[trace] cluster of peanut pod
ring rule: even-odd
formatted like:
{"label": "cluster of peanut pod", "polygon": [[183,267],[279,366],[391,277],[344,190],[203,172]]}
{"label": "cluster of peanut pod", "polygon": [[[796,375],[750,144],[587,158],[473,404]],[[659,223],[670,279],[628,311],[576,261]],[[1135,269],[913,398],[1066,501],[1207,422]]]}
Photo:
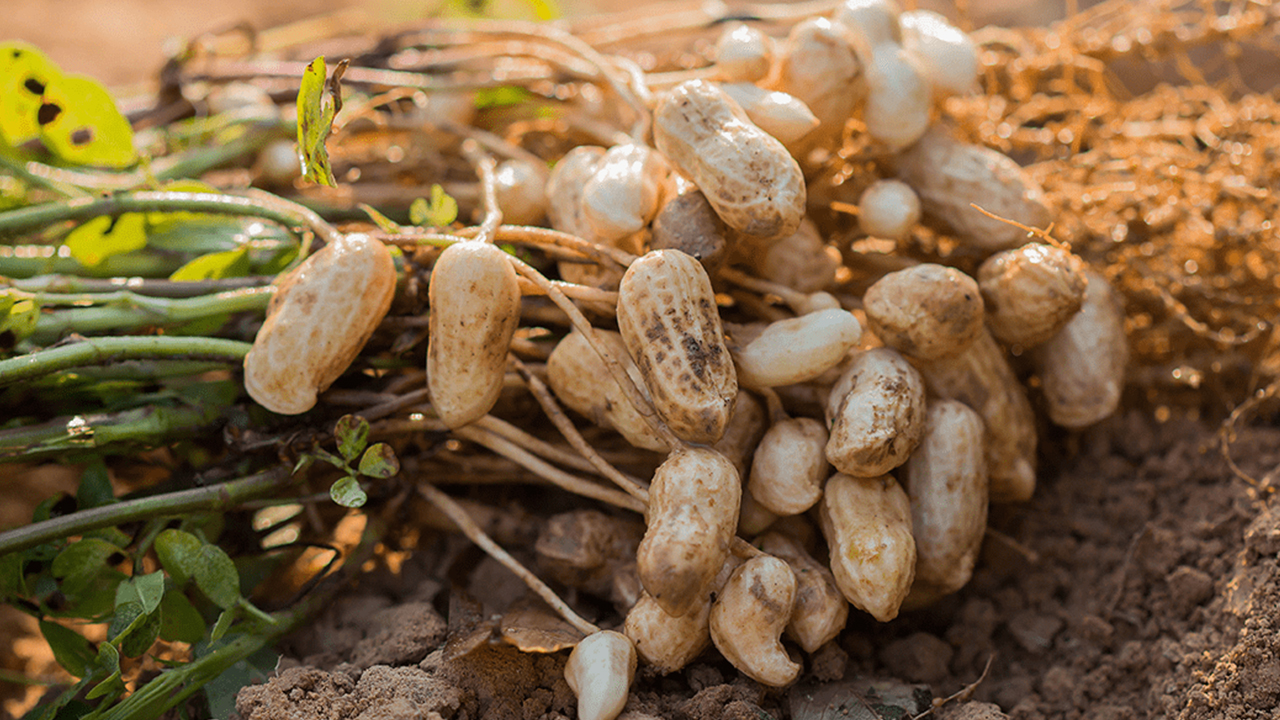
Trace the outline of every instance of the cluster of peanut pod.
{"label": "cluster of peanut pod", "polygon": [[[1048,226],[1051,216],[1038,187],[1007,156],[958,141],[935,118],[940,97],[972,91],[978,72],[977,51],[965,33],[930,11],[899,12],[890,0],[848,0],[830,16],[804,19],[778,40],[744,24],[725,27],[707,71],[653,93],[647,133],[610,147],[580,146],[546,169],[504,161],[495,178],[496,205],[509,219],[549,226],[628,261],[560,261],[560,286],[601,290],[582,306],[595,320],[576,322],[548,358],[542,376],[560,403],[639,448],[667,454],[646,489],[643,533],[577,515],[575,533],[595,533],[597,552],[566,574],[604,569],[602,587],[626,613],[621,632],[601,631],[580,642],[565,669],[585,719],[614,718],[622,709],[638,657],[661,672],[677,671],[712,645],[746,675],[775,688],[795,682],[801,670],[782,643],[784,634],[810,654],[842,632],[851,605],[882,622],[955,591],[969,581],[985,531],[988,502],[1026,501],[1035,491],[1037,420],[1032,400],[1010,362],[1010,349],[1030,361],[1039,399],[1052,423],[1074,430],[1097,422],[1117,409],[1127,356],[1121,304],[1105,279],[1043,233],[1033,241],[1026,228]],[[387,247],[366,235],[350,234],[322,249],[281,280],[266,321],[245,361],[245,386],[257,402],[279,413],[304,413],[357,356],[391,304],[397,276]],[[512,338],[520,323],[522,283],[530,270],[482,234],[447,245],[431,267],[427,384],[433,410],[448,428],[462,428],[489,414],[502,392]],[[987,257],[974,277],[944,265],[909,262],[877,279],[859,298],[839,289],[840,257],[807,218],[806,166],[845,137],[851,123],[883,153],[856,213],[864,235],[901,240],[926,216]],[[781,300],[768,321],[731,314],[718,288],[741,287]]]}

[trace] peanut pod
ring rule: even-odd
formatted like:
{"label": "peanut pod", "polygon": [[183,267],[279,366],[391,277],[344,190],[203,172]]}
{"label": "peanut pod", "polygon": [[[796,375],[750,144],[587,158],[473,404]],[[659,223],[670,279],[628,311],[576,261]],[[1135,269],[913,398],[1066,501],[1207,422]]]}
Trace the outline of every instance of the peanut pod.
{"label": "peanut pod", "polygon": [[743,673],[763,684],[773,687],[781,687],[794,682],[802,667],[791,660],[779,639],[791,618],[796,596],[796,578],[790,567],[782,560],[764,554],[750,559],[734,571],[712,604],[710,618],[710,629],[712,640],[721,654]]}
{"label": "peanut pod", "polygon": [[827,405],[827,417],[832,429],[826,448],[827,460],[842,473],[862,477],[881,475],[904,463],[921,439],[925,421],[925,385],[920,373],[898,352],[889,348],[877,348],[855,354],[844,373],[833,387]]}
{"label": "peanut pod", "polygon": [[916,551],[912,531],[910,501],[901,486],[890,476],[863,478],[837,474],[828,480],[819,509],[822,530],[830,549],[831,570],[842,593],[848,601],[883,623],[895,617],[912,584],[916,561]]}

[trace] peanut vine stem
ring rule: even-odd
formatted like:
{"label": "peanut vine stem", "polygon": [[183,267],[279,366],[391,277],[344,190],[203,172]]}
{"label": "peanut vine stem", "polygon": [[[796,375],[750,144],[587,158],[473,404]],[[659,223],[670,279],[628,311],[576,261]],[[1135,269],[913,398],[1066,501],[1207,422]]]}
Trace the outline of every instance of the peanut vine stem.
{"label": "peanut vine stem", "polygon": [[251,347],[251,343],[216,338],[156,336],[123,336],[86,339],[37,351],[24,355],[0,361],[0,386],[15,383],[72,368],[131,360],[156,359],[215,360],[240,363]]}

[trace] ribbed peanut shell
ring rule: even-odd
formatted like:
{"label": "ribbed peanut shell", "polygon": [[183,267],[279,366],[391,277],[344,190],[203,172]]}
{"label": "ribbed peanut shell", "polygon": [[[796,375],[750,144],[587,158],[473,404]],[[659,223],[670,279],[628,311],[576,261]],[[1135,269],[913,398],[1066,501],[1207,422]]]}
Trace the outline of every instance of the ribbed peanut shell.
{"label": "ribbed peanut shell", "polygon": [[694,79],[677,86],[661,100],[654,112],[654,140],[658,149],[678,171],[693,181],[727,225],[744,234],[764,238],[780,237],[795,232],[805,212],[806,186],[800,168],[783,145],[751,122],[739,106],[714,84]]}
{"label": "ribbed peanut shell", "polygon": [[819,509],[822,530],[830,550],[831,570],[841,591],[851,604],[869,613],[881,622],[892,621],[911,586],[915,573],[916,552],[912,529],[910,502],[902,487],[890,476],[857,478],[837,473],[828,480]]}
{"label": "ribbed peanut shell", "polygon": [[961,402],[940,399],[929,406],[924,438],[904,467],[903,477],[911,502],[913,529],[917,549],[916,582],[930,584],[943,595],[962,588],[969,580],[985,534],[988,503],[988,479],[986,465],[983,422],[977,413]]}
{"label": "ribbed peanut shell", "polygon": [[1112,414],[1119,405],[1124,385],[1124,374],[1129,354],[1123,325],[1124,315],[1120,298],[1104,276],[1090,269],[1087,273],[1088,284],[1082,308],[1056,335],[1037,349],[1036,356],[1049,417],[1055,424],[1074,429],[1087,427]]}
{"label": "ribbed peanut shell", "polygon": [[981,416],[986,428],[986,453],[990,482],[990,499],[999,503],[1029,500],[1035,489],[1036,423],[1034,411],[1003,350],[984,328],[973,343],[955,356],[918,364],[931,393],[943,398],[957,400],[969,406]]}
{"label": "ribbed peanut shell", "polygon": [[707,273],[695,259],[677,250],[652,251],[631,264],[620,283],[617,316],[620,333],[646,384],[656,411],[678,437],[689,442],[711,444],[723,435],[738,389],[735,369],[725,343],[715,297]]}
{"label": "ribbed peanut shell", "polygon": [[878,348],[854,354],[844,373],[832,388],[827,407],[827,416],[831,426],[831,433],[826,448],[827,459],[839,472],[860,477],[873,477],[883,474],[905,462],[922,437],[925,423],[925,385],[920,373],[898,352],[889,348]]}
{"label": "ribbed peanut shell", "polygon": [[646,533],[636,554],[641,581],[645,589],[669,615],[680,617],[694,611],[708,599],[712,582],[725,563],[738,520],[741,486],[737,472],[727,458],[710,448],[691,447],[674,452],[655,472],[650,491]]}
{"label": "ribbed peanut shell", "polygon": [[1026,242],[1026,231],[978,211],[976,205],[999,217],[1033,227],[1046,227],[1052,218],[1041,187],[1013,160],[995,150],[965,143],[951,136],[946,128],[936,125],[897,157],[897,175],[915,190],[920,197],[924,213],[944,223],[968,245],[985,251],[995,251],[1018,246]]}
{"label": "ribbed peanut shell", "polygon": [[[614,429],[635,447],[665,452],[668,445],[660,439],[617,382],[595,348],[581,332],[573,330],[560,341],[547,360],[547,383],[560,401],[599,426]],[[619,333],[597,329],[593,331],[597,343],[619,363],[638,386],[644,388],[643,380]]]}
{"label": "ribbed peanut shell", "polygon": [[1018,248],[1000,252],[988,258],[979,268],[977,280],[985,302],[987,326],[995,337],[1005,343],[1031,348],[1053,337],[1079,310],[1084,300],[1087,282],[1083,260],[1067,250],[1042,243],[1029,243]]}
{"label": "ribbed peanut shell", "polygon": [[329,387],[350,365],[387,313],[395,291],[396,275],[390,252],[383,244],[363,234],[350,234],[324,247],[276,282],[277,290],[269,305],[265,321],[244,361],[245,388],[253,399],[271,411],[284,414],[299,414],[314,407],[318,393]]}
{"label": "ribbed peanut shell", "polygon": [[954,355],[974,341],[983,326],[984,304],[982,295],[974,279],[956,269],[935,264],[922,264],[886,274],[870,287],[864,295],[863,304],[868,323],[875,334],[885,344],[910,357],[928,360]]}
{"label": "ribbed peanut shell", "polygon": [[427,383],[432,405],[439,418],[450,428],[462,427],[482,417],[494,407],[501,392],[508,348],[520,319],[520,290],[516,275],[505,252],[490,244],[473,240],[454,243],[444,250],[433,266],[429,286],[430,315],[427,366]]}

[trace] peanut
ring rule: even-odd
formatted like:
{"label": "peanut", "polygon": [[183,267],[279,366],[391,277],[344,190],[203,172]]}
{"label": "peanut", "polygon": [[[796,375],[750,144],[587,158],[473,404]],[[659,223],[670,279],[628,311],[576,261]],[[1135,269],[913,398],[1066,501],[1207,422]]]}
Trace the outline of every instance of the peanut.
{"label": "peanut", "polygon": [[830,566],[838,587],[848,601],[883,623],[895,617],[912,584],[916,560],[916,551],[912,531],[910,501],[900,485],[890,476],[858,478],[839,473],[828,480],[819,509],[822,530],[830,549]]}
{"label": "peanut", "polygon": [[871,184],[860,196],[858,204],[858,221],[861,228],[867,235],[897,240],[905,239],[922,215],[919,197],[907,184],[897,180],[880,180]]}
{"label": "peanut", "polygon": [[814,223],[806,218],[795,232],[781,239],[765,244],[742,237],[737,238],[739,242],[734,254],[745,256],[745,260],[759,277],[791,288],[800,292],[811,293],[825,289],[834,284],[837,270],[840,264],[838,257],[833,257]]}
{"label": "peanut", "polygon": [[968,582],[978,555],[986,527],[988,499],[983,420],[969,407],[957,401],[943,400],[930,404],[923,441],[904,466],[903,478],[910,498],[913,532],[917,550],[916,583],[926,583],[944,595],[958,590]]}
{"label": "peanut", "polygon": [[733,355],[739,381],[744,386],[762,388],[793,384],[814,379],[838,363],[860,341],[861,327],[853,314],[841,309],[829,309],[771,323],[756,337],[736,351]]}
{"label": "peanut", "polygon": [[620,283],[617,319],[623,340],[644,379],[657,412],[677,436],[689,442],[713,443],[723,435],[738,389],[736,374],[725,343],[718,310],[708,275],[699,262],[679,250],[659,250],[648,253],[631,264]]}
{"label": "peanut", "polygon": [[636,667],[636,650],[628,636],[612,631],[598,631],[581,640],[571,653],[564,670],[565,680],[578,697],[578,719],[583,720],[614,720],[621,712],[626,703]]}
{"label": "peanut", "polygon": [[819,127],[808,136],[807,143],[810,147],[828,145],[838,142],[848,121],[865,93],[861,66],[846,38],[846,28],[825,18],[818,17],[804,20],[794,25],[780,50],[777,75],[770,87],[797,98],[806,105],[819,121]]}
{"label": "peanut", "polygon": [[862,115],[869,136],[892,151],[897,152],[919,140],[929,126],[932,91],[923,66],[917,58],[895,43],[881,43],[873,48],[865,70],[867,93]]}
{"label": "peanut", "polygon": [[[575,329],[560,341],[547,360],[547,383],[560,401],[599,426],[614,429],[635,447],[664,452],[668,450],[667,444],[657,435],[630,401],[626,393],[613,377],[604,361],[584,335]],[[628,354],[621,335],[615,332],[596,329],[594,333],[597,342],[610,355],[621,364],[638,387],[643,389],[644,385],[638,369]]]}
{"label": "peanut", "polygon": [[726,250],[726,227],[701,191],[695,189],[672,197],[657,214],[652,223],[651,250],[674,249],[682,251],[700,261],[708,269],[714,268],[723,260]]}
{"label": "peanut", "polygon": [[791,617],[796,597],[796,578],[790,567],[782,560],[764,554],[750,559],[734,571],[712,605],[710,617],[710,631],[713,642],[727,660],[745,674],[763,684],[773,687],[781,687],[794,682],[802,667],[790,659],[780,640],[781,636]]}
{"label": "peanut", "polygon": [[474,240],[452,244],[442,252],[432,269],[429,287],[430,316],[427,367],[427,384],[433,407],[439,418],[450,428],[461,427],[482,417],[493,408],[502,390],[507,351],[520,319],[520,291],[516,274],[505,252],[492,245]]}
{"label": "peanut", "polygon": [[768,427],[768,418],[764,407],[750,392],[739,390],[733,409],[723,435],[712,447],[730,460],[741,478],[746,478],[748,466],[754,451]]}
{"label": "peanut", "polygon": [[951,136],[945,128],[933,127],[897,158],[897,175],[915,190],[920,197],[924,213],[947,225],[962,240],[973,247],[990,252],[1019,246],[1026,242],[1026,232],[1017,227],[986,215],[973,208],[975,204],[999,217],[1034,227],[1046,227],[1052,219],[1041,187],[1010,158],[994,150],[964,143]]}
{"label": "peanut", "polygon": [[632,641],[641,658],[664,675],[681,669],[698,656],[711,645],[709,619],[711,606],[709,599],[703,601],[689,613],[679,617],[668,614],[656,600],[647,593],[642,593],[640,600],[628,611],[624,624],[624,632]]}
{"label": "peanut", "polygon": [[643,229],[657,212],[661,184],[668,170],[662,157],[644,145],[629,143],[612,147],[604,154],[595,172],[582,187],[582,215],[591,229],[593,238],[606,242],[615,242]]}
{"label": "peanut", "polygon": [[1035,487],[1036,422],[1033,409],[1004,352],[988,331],[981,329],[975,341],[955,356],[920,362],[919,366],[931,392],[942,398],[957,400],[966,404],[981,416],[986,426],[986,452],[991,500],[998,502],[1024,501],[1030,499]]}
{"label": "peanut", "polygon": [[984,303],[978,284],[973,279],[956,269],[934,264],[923,264],[887,274],[870,287],[864,295],[863,304],[870,329],[885,344],[912,358],[931,360],[955,355],[975,340],[983,327]]}
{"label": "peanut", "polygon": [[797,586],[795,606],[785,631],[788,636],[796,640],[807,653],[812,653],[837,636],[846,625],[849,604],[842,594],[831,571],[808,554],[800,541],[790,535],[779,532],[769,532],[755,540],[755,545],[763,551],[785,561],[791,568],[795,576]]}
{"label": "peanut", "polygon": [[778,140],[793,154],[798,143],[821,123],[801,100],[784,92],[767,90],[750,83],[729,83],[720,86],[725,93],[741,106],[747,117],[761,129]]}
{"label": "peanut", "polygon": [[656,470],[650,489],[647,529],[637,553],[638,568],[644,588],[668,614],[679,617],[695,611],[708,598],[712,582],[726,561],[738,518],[741,495],[741,482],[731,462],[721,454],[709,448],[689,447],[672,453]]}
{"label": "peanut", "polygon": [[803,417],[787,419],[777,422],[767,431],[757,447],[751,467],[748,489],[752,497],[770,511],[779,515],[794,515],[806,511],[820,500],[824,481],[828,475],[828,465],[824,451],[828,438],[827,430],[820,421],[810,418]]}
{"label": "peanut", "polygon": [[272,412],[297,415],[314,407],[318,393],[328,388],[355,359],[389,309],[395,291],[396,274],[390,251],[381,243],[363,234],[350,234],[323,248],[278,280],[265,320],[244,360],[245,388],[254,400]]}
{"label": "peanut", "polygon": [[772,39],[757,29],[741,23],[726,27],[718,39],[714,51],[716,78],[721,81],[731,83],[753,83],[763,78],[768,72],[772,63],[774,50]]}
{"label": "peanut", "polygon": [[1016,249],[1003,251],[989,257],[979,268],[978,281],[985,303],[987,324],[993,335],[1003,342],[1028,348],[1036,346],[1054,336],[1079,310],[1084,299],[1086,283],[1083,260],[1066,250],[1042,243],[1029,243]]}
{"label": "peanut", "polygon": [[604,148],[592,146],[579,146],[570,151],[552,167],[546,186],[547,214],[553,228],[591,240],[588,223],[584,216],[582,198],[584,188],[598,170],[606,153]]}
{"label": "peanut", "polygon": [[765,238],[781,237],[795,231],[804,215],[806,196],[804,179],[799,166],[780,142],[750,122],[740,107],[712,83],[695,80],[678,85],[660,101],[654,112],[654,137],[657,148],[677,170],[695,183],[727,225],[747,235]]}
{"label": "peanut", "polygon": [[827,460],[842,473],[859,477],[878,476],[902,464],[918,444],[923,434],[925,418],[925,385],[920,373],[899,353],[889,348],[878,348],[857,353],[833,388],[827,404],[827,416],[832,430],[826,449]]}
{"label": "peanut", "polygon": [[533,225],[541,222],[546,214],[546,196],[545,189],[548,183],[548,173],[543,167],[519,160],[507,160],[499,163],[495,170],[494,180],[498,205],[501,209],[505,223],[516,225]]}
{"label": "peanut", "polygon": [[858,49],[860,56],[868,57],[870,49],[885,43],[901,44],[900,9],[895,0],[847,0],[838,6],[833,14],[834,20],[847,29],[851,45]]}
{"label": "peanut", "polygon": [[1075,429],[1087,427],[1112,414],[1119,405],[1124,385],[1124,371],[1129,357],[1124,330],[1124,314],[1120,299],[1114,289],[1100,273],[1086,269],[1088,284],[1081,310],[1052,338],[1037,349],[1036,356],[1049,417],[1058,426]]}
{"label": "peanut", "polygon": [[944,95],[963,95],[972,92],[977,85],[978,71],[978,60],[976,46],[966,33],[953,25],[943,15],[927,10],[913,10],[904,13],[899,17],[903,46],[920,60],[926,75],[935,92]]}

